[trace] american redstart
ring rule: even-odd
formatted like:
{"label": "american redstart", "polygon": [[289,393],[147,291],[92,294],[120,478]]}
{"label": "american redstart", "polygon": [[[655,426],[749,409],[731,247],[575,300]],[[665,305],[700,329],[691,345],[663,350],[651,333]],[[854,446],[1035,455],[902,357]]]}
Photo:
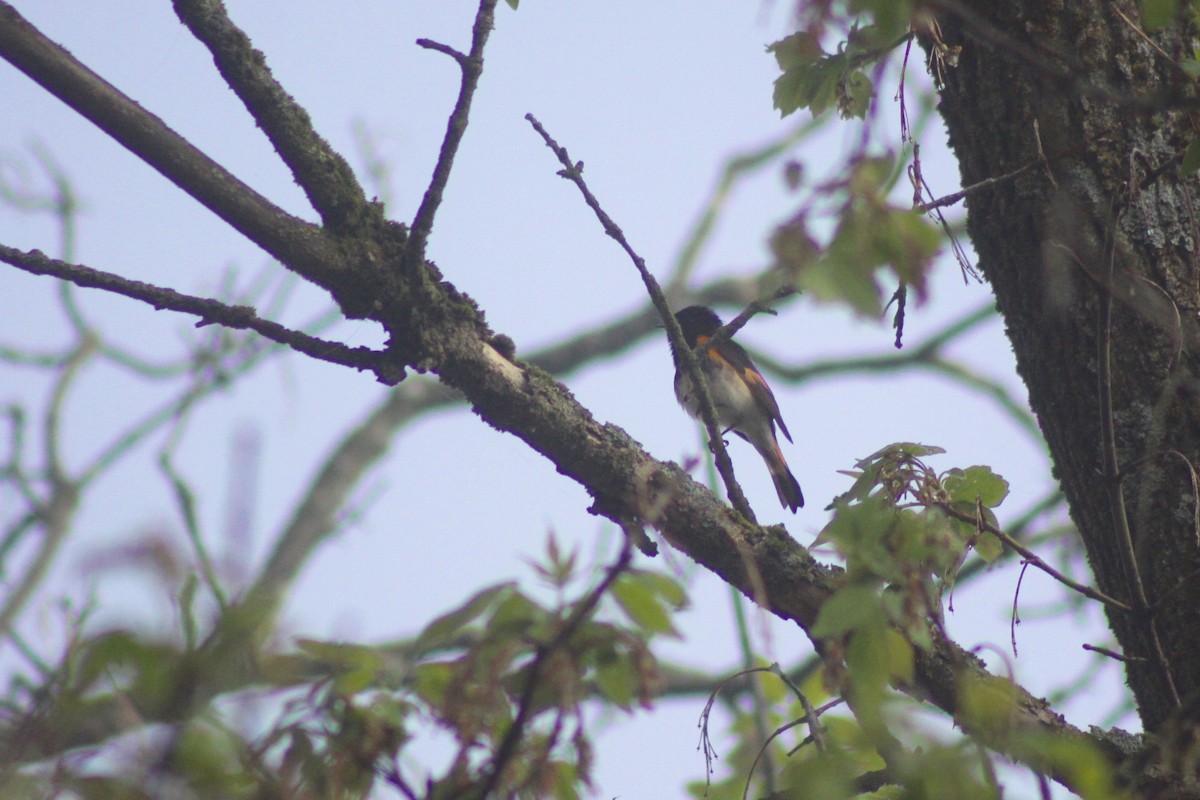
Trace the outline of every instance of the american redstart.
{"label": "american redstart", "polygon": [[[772,391],[746,351],[738,344],[727,338],[715,347],[705,349],[699,359],[723,433],[733,432],[751,444],[765,461],[770,472],[781,504],[793,512],[804,505],[803,495],[797,481],[789,469],[775,435],[776,423],[788,441],[792,441]],[[722,326],[722,321],[712,309],[702,306],[690,306],[675,314],[687,345],[693,349],[706,343]],[[693,418],[702,419],[699,398],[679,352],[672,345],[672,356],[676,367],[674,384],[677,400]]]}

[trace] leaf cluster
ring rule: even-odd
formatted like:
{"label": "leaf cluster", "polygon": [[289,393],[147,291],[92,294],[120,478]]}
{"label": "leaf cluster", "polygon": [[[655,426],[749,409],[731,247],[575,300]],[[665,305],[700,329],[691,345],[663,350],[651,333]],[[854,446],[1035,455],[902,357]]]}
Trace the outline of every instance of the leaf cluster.
{"label": "leaf cluster", "polygon": [[918,211],[898,205],[888,199],[899,172],[896,159],[889,155],[863,157],[848,165],[845,177],[817,189],[824,200],[836,206],[837,226],[827,245],[822,248],[812,230],[810,209],[806,206],[776,228],[769,240],[776,267],[796,287],[818,301],[844,303],[858,314],[877,319],[883,314],[885,299],[897,283],[914,288],[919,301],[926,298],[928,277],[942,242],[942,234]]}
{"label": "leaf cluster", "polygon": [[[431,622],[409,641],[381,645],[301,639],[290,652],[275,652],[255,644],[243,629],[245,609],[232,605],[203,643],[193,647],[120,630],[78,639],[45,685],[24,688],[28,697],[9,699],[11,734],[3,743],[9,765],[19,762],[16,751],[38,739],[44,752],[82,742],[115,712],[168,723],[147,756],[128,763],[105,737],[50,773],[10,772],[0,775],[0,796],[16,790],[43,794],[54,784],[85,798],[154,797],[168,784],[189,797],[365,797],[385,786],[410,797],[524,796],[574,798],[590,783],[593,731],[584,721],[583,702],[591,698],[627,711],[649,704],[661,682],[650,642],[656,636],[675,635],[670,615],[687,601],[680,584],[666,576],[621,565],[596,585],[567,600],[568,586],[581,581],[574,554],[565,556],[551,543],[548,556],[533,569],[560,594],[558,600],[546,605],[512,581],[487,587]],[[428,757],[430,741],[452,741],[452,754],[440,765]],[[98,758],[101,769],[74,769]],[[182,627],[193,631],[201,624],[191,618]],[[263,730],[262,719],[276,719]]]}

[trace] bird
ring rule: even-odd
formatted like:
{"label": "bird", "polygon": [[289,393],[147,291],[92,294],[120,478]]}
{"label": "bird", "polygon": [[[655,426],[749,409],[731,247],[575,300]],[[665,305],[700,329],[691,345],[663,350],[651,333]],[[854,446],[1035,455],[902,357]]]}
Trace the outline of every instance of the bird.
{"label": "bird", "polygon": [[[773,392],[745,349],[727,337],[714,347],[705,349],[699,359],[723,434],[732,432],[751,444],[767,464],[781,505],[794,513],[805,504],[802,491],[786,462],[775,433],[776,424],[790,443],[792,438],[783,420]],[[687,346],[694,349],[706,343],[723,325],[721,318],[710,308],[693,304],[675,314]],[[695,419],[702,420],[699,396],[687,371],[682,355],[672,342],[671,349],[675,367],[674,388],[678,403]]]}

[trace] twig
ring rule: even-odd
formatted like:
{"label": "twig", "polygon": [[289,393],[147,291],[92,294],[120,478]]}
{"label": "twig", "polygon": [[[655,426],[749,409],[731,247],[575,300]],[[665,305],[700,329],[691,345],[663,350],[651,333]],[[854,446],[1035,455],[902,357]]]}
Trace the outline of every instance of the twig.
{"label": "twig", "polygon": [[1032,124],[1034,137],[1039,160],[1044,166],[1047,178],[1055,189],[1059,188],[1049,161],[1044,150],[1040,134],[1040,127],[1038,119],[1035,117]]}
{"label": "twig", "polygon": [[1019,609],[1019,596],[1024,576],[1030,563],[1029,561],[1024,561],[1020,570],[1016,587],[1014,591],[1010,621],[1010,640],[1014,658],[1018,658],[1018,652],[1016,634],[1016,626],[1020,624]]}
{"label": "twig", "polygon": [[474,22],[470,54],[464,55],[444,45],[425,39],[416,40],[419,46],[450,55],[455,59],[462,72],[459,94],[454,108],[447,122],[447,128],[431,180],[412,223],[402,262],[402,271],[413,274],[423,263],[427,239],[431,232],[435,215],[441,202],[459,146],[466,131],[471,103],[483,69],[483,51],[493,26],[494,13],[497,0],[481,0]]}
{"label": "twig", "polygon": [[934,209],[952,205],[977,192],[1012,180],[1029,171],[1043,163],[1043,159],[1034,160],[1004,175],[987,178],[955,192],[933,200],[916,204],[914,209],[926,212]]}
{"label": "twig", "polygon": [[[926,213],[933,217],[941,227],[951,245],[952,251],[963,275],[964,283],[968,283],[968,276],[974,277],[978,281],[982,283],[982,279],[972,264],[945,216],[937,205],[933,205]],[[913,159],[908,169],[909,178],[914,188],[913,208],[918,211],[920,198],[927,195],[932,197],[933,191],[923,176],[919,154],[920,144],[913,143]]]}
{"label": "twig", "polygon": [[604,577],[588,595],[578,603],[551,640],[537,647],[536,654],[525,678],[526,682],[519,702],[516,716],[508,728],[492,761],[492,766],[477,796],[482,800],[490,797],[508,763],[513,756],[532,712],[534,695],[539,687],[540,676],[548,658],[570,638],[584,621],[591,615],[602,598],[616,580],[630,565],[633,555],[633,544],[631,538],[625,537],[618,559],[608,568]]}
{"label": "twig", "polygon": [[1084,642],[1082,646],[1083,650],[1094,652],[1107,657],[1124,663],[1133,662],[1143,662],[1147,660],[1143,657],[1127,656],[1105,647],[1091,645]]}
{"label": "twig", "polygon": [[[752,708],[752,719],[755,729],[756,741],[762,745],[758,755],[765,761],[763,773],[765,780],[764,790],[768,796],[776,793],[775,768],[774,759],[770,750],[764,745],[770,741],[769,705],[764,694],[760,670],[755,667],[756,657],[752,643],[743,595],[735,588],[730,586],[730,599],[733,607],[738,646],[741,651],[743,670],[754,670],[746,674]],[[715,484],[714,476],[710,475],[710,483]],[[753,774],[756,767],[752,767],[749,773]]]}
{"label": "twig", "polygon": [[704,351],[718,347],[724,342],[732,338],[752,318],[757,314],[764,313],[774,316],[778,313],[770,307],[772,303],[796,294],[797,290],[791,286],[785,286],[778,289],[768,298],[755,300],[750,303],[735,317],[712,334],[706,342],[695,349],[699,355],[703,355]]}
{"label": "twig", "polygon": [[810,735],[815,745],[820,752],[824,753],[827,748],[823,730],[821,728],[818,712],[804,693],[779,666],[777,662],[770,667],[770,672],[775,675],[788,686],[800,702],[805,712],[805,716],[810,729]]}
{"label": "twig", "polygon": [[59,375],[51,394],[43,436],[49,485],[49,502],[40,505],[32,513],[31,525],[40,521],[43,527],[41,539],[36,553],[16,584],[10,587],[0,609],[0,642],[7,637],[19,613],[48,572],[62,542],[69,531],[69,524],[79,503],[80,483],[68,477],[60,459],[60,423],[61,411],[69,388],[94,350],[92,339],[85,337],[79,344]]}
{"label": "twig", "polygon": [[1190,82],[1192,77],[1181,65],[1178,60],[1172,57],[1126,15],[1115,5],[1111,5],[1112,10],[1125,22],[1127,26],[1163,58],[1166,65],[1176,70]]}
{"label": "twig", "polygon": [[555,154],[564,168],[558,174],[575,184],[601,223],[605,233],[616,241],[625,251],[636,267],[651,299],[663,322],[673,349],[683,361],[689,376],[698,390],[701,414],[704,420],[715,462],[734,508],[748,520],[757,524],[757,520],[734,475],[732,464],[725,447],[718,418],[706,380],[695,354],[683,339],[682,332],[660,287],[643,260],[630,245],[619,227],[603,209],[588,187],[582,175],[582,162],[572,162],[565,148],[559,145],[532,114],[527,113],[525,117]]}
{"label": "twig", "polygon": [[148,303],[157,310],[167,309],[202,317],[197,326],[217,323],[229,328],[253,330],[266,338],[317,359],[374,372],[379,376],[390,375],[384,353],[364,347],[351,348],[339,343],[321,339],[260,318],[252,306],[232,306],[213,299],[196,297],[95,269],[50,258],[37,250],[27,252],[0,245],[0,260],[33,274],[56,277],[79,286],[101,289]]}
{"label": "twig", "polygon": [[201,532],[195,509],[195,495],[187,481],[176,468],[173,462],[175,451],[182,438],[187,416],[185,412],[176,417],[176,423],[158,457],[159,468],[170,485],[179,509],[188,538],[193,547],[200,571],[218,607],[220,615],[224,616],[229,607],[228,600]]}
{"label": "twig", "polygon": [[1050,565],[1007,533],[986,520],[959,510],[947,501],[932,504],[954,519],[977,526],[979,529],[993,534],[1005,544],[1017,552],[1031,564],[1078,593],[1118,610],[1129,612],[1133,611],[1132,607],[1126,603],[1111,597],[1098,590],[1074,581]]}

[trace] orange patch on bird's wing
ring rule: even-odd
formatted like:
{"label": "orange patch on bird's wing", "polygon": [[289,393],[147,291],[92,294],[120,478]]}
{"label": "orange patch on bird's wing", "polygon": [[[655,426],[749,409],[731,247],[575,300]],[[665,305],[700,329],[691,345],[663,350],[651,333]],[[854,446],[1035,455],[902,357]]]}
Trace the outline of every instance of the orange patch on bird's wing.
{"label": "orange patch on bird's wing", "polygon": [[755,369],[747,367],[740,370],[741,377],[750,385],[753,392],[765,391],[770,393],[770,389],[762,375]]}
{"label": "orange patch on bird's wing", "polygon": [[778,404],[771,390],[764,377],[753,367],[745,367],[739,371],[743,379],[748,386],[759,407],[778,425],[780,430],[788,440],[792,441],[791,435],[782,419]]}
{"label": "orange patch on bird's wing", "polygon": [[[711,348],[706,351],[709,358],[725,367],[739,371],[720,351],[718,348]],[[697,342],[696,346],[701,346],[706,344],[710,341],[711,337],[702,335],[697,338]]]}

